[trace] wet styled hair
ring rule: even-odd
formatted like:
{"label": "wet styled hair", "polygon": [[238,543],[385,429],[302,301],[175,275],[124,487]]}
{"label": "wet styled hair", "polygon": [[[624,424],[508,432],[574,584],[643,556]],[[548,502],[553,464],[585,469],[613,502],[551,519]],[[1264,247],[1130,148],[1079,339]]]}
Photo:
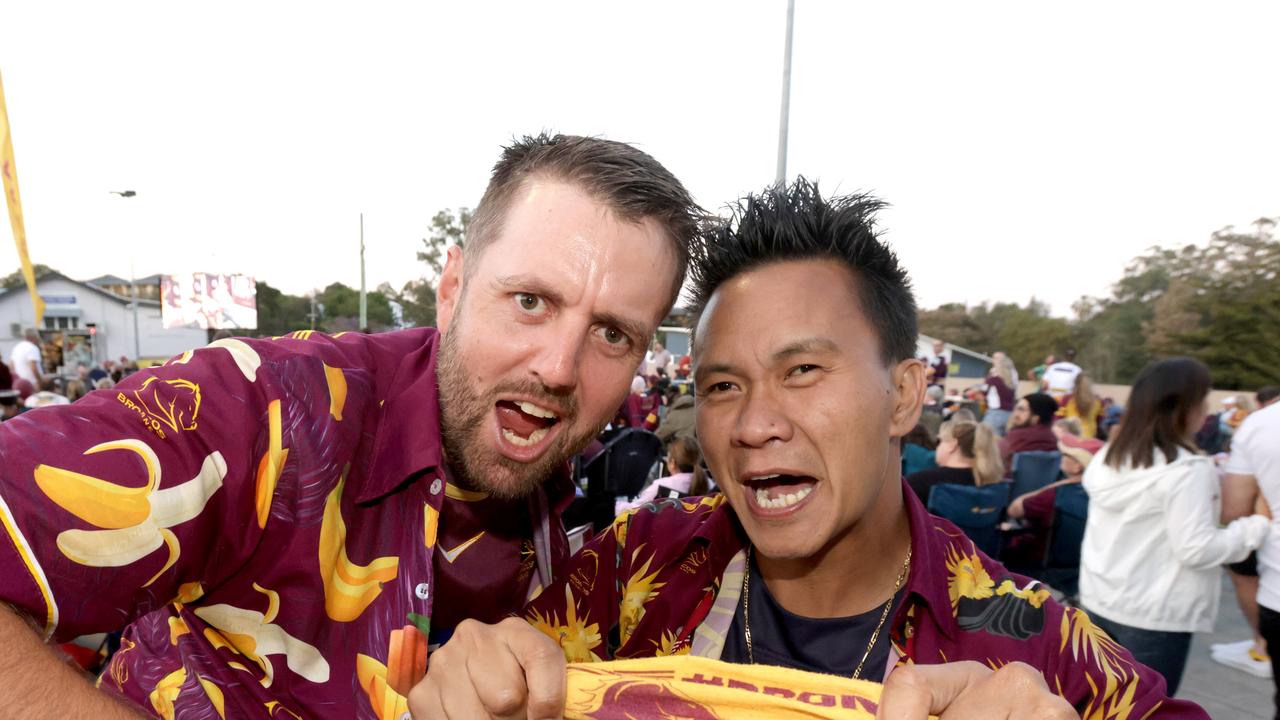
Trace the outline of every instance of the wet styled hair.
{"label": "wet styled hair", "polygon": [[709,232],[705,243],[695,246],[690,269],[693,317],[698,318],[717,289],[735,276],[768,264],[796,260],[836,260],[847,266],[857,280],[857,293],[862,311],[876,331],[885,365],[915,357],[917,336],[916,304],[908,277],[894,252],[877,238],[874,215],[886,204],[864,193],[823,198],[816,183],[801,177],[790,185],[776,185],[741,199],[733,208],[730,220]]}
{"label": "wet styled hair", "polygon": [[531,178],[540,177],[567,182],[578,187],[608,207],[623,220],[634,223],[650,217],[659,223],[670,240],[677,267],[671,290],[671,302],[675,301],[687,271],[691,244],[697,241],[704,212],[676,177],[647,153],[624,143],[597,138],[544,133],[520,138],[504,149],[493,170],[491,179],[468,227],[464,252],[467,259],[478,258],[500,233],[512,199]]}
{"label": "wet styled hair", "polygon": [[1135,468],[1146,468],[1155,464],[1154,454],[1157,449],[1163,453],[1167,462],[1175,461],[1180,447],[1195,452],[1192,435],[1198,428],[1190,426],[1192,416],[1203,403],[1211,387],[1210,370],[1201,362],[1192,358],[1176,357],[1149,363],[1135,378],[1125,410],[1124,419],[1110,440],[1105,464],[1118,470],[1127,464]]}

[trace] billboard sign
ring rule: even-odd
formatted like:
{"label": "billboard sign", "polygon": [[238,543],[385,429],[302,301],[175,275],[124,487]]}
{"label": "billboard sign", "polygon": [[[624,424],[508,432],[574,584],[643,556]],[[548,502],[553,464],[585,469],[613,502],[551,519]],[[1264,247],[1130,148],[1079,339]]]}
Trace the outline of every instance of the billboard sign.
{"label": "billboard sign", "polygon": [[256,283],[253,277],[236,274],[232,275],[195,272],[184,274],[162,276],[161,283],[162,324],[165,329],[186,328],[241,330],[257,328]]}

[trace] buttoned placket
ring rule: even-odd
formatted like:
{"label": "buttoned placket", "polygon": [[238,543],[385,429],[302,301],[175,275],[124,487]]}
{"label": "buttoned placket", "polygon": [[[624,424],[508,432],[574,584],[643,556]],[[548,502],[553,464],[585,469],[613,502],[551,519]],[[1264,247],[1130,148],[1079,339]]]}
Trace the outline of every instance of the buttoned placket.
{"label": "buttoned placket", "polygon": [[[445,482],[441,473],[437,471],[430,483],[425,505],[434,511],[435,528],[431,532],[433,540],[427,548],[425,562],[426,580],[415,585],[413,589],[414,596],[419,603],[421,617],[425,619],[425,628],[423,623],[415,623],[426,639],[430,637],[430,626],[435,596],[435,586],[434,555],[437,547],[434,539],[439,537],[443,506]],[[424,525],[424,534],[429,532]],[[429,517],[431,513],[423,513]]]}

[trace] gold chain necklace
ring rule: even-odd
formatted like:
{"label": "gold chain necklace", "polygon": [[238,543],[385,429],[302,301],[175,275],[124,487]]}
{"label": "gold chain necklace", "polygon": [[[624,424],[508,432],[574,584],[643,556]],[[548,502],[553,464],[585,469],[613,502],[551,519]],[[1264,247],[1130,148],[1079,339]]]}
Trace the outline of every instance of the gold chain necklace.
{"label": "gold chain necklace", "polygon": [[[901,570],[896,580],[894,590],[889,599],[884,606],[879,619],[861,659],[852,675],[852,679],[859,679],[864,665],[875,645],[882,628],[887,618],[898,593],[901,589],[909,572],[912,555],[912,548],[910,544]],[[751,570],[751,545],[746,548],[746,563],[742,588],[744,629],[744,635],[749,664],[754,664],[753,647],[749,619],[749,582]]]}

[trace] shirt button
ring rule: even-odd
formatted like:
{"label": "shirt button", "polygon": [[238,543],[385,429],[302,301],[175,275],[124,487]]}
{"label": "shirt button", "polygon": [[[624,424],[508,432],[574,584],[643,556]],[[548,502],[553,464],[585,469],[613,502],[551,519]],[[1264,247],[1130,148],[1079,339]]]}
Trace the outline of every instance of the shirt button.
{"label": "shirt button", "polygon": [[437,476],[432,482],[430,486],[430,494],[434,495],[438,495],[442,491],[443,487],[443,481]]}
{"label": "shirt button", "polygon": [[422,600],[427,600],[429,596],[430,592],[429,584],[424,582],[417,585],[414,590],[416,597]]}

